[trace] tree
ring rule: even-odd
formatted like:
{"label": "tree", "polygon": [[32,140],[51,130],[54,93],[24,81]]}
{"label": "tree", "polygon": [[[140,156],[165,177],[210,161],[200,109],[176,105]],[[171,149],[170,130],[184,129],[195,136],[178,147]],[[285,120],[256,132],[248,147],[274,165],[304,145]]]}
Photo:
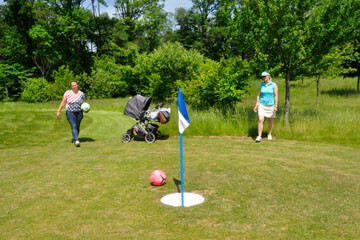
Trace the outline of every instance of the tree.
{"label": "tree", "polygon": [[157,6],[153,6],[153,9],[149,9],[144,15],[137,26],[137,30],[142,33],[138,38],[139,46],[142,46],[142,49],[148,52],[151,52],[161,44],[162,38],[165,34],[166,27],[167,15],[161,7],[156,5]]}
{"label": "tree", "polygon": [[13,0],[8,0],[5,5],[1,6],[0,14],[2,26],[1,27],[0,52],[0,99],[13,100],[18,99],[21,93],[24,81],[32,75],[33,70],[32,68],[33,64],[31,59],[32,47],[32,41],[28,34],[29,30],[34,22],[33,12],[32,9],[34,1],[24,0],[17,1]]}
{"label": "tree", "polygon": [[[320,61],[322,57],[329,53],[333,47],[345,41],[355,27],[356,18],[357,14],[352,13],[358,10],[359,0],[337,1],[325,0],[321,1],[313,0],[261,0],[257,1],[243,0],[238,6],[240,9],[235,12],[242,25],[236,34],[243,34],[245,29],[245,36],[238,37],[252,43],[254,52],[252,57],[258,73],[265,69],[271,72],[285,77],[286,88],[285,105],[285,123],[289,127],[290,99],[290,80],[294,79],[302,69],[302,65],[316,57]],[[252,23],[251,27],[243,23]]]}
{"label": "tree", "polygon": [[188,48],[194,48],[206,56],[217,60],[220,59],[222,47],[219,48],[219,42],[223,43],[223,27],[216,24],[216,14],[219,7],[221,5],[219,0],[192,0],[193,4],[192,8],[190,10],[178,9],[177,8],[175,18],[179,26],[177,31],[178,41]]}
{"label": "tree", "polygon": [[67,65],[78,74],[82,73],[84,71],[89,72],[91,67],[92,55],[91,49],[89,48],[91,40],[94,40],[94,28],[95,24],[90,10],[87,10],[81,7],[85,0],[44,0],[38,2],[44,2],[49,11],[48,15],[44,14],[44,24],[40,24],[46,29],[51,29],[51,33],[48,33],[54,38],[54,50],[56,50],[59,55],[59,59],[54,67],[55,69],[63,65]]}
{"label": "tree", "polygon": [[3,20],[6,25],[5,29],[4,38],[1,45],[1,58],[11,65],[17,63],[29,68],[32,66],[31,54],[33,49],[32,48],[32,41],[28,34],[28,33],[35,21],[33,12],[33,8],[34,0],[7,0],[5,5],[1,7],[2,14],[4,18]]}
{"label": "tree", "polygon": [[[97,16],[99,17],[101,15],[100,6],[103,5],[103,6],[108,7],[108,6],[105,0],[97,0]],[[96,17],[96,13],[95,0],[91,0],[93,14],[94,18]]]}
{"label": "tree", "polygon": [[[140,49],[145,51],[154,49],[154,43],[158,41],[156,35],[160,34],[163,27],[166,21],[166,13],[162,9],[164,0],[116,0],[115,5],[116,11],[119,18],[120,22],[117,26],[118,35],[122,41],[121,47],[125,46],[127,42],[141,42],[141,43],[145,40],[147,41],[147,45],[145,49]],[[141,44],[138,45],[141,47]]]}
{"label": "tree", "polygon": [[68,65],[77,75],[85,71],[88,72],[90,71],[92,60],[92,54],[90,51],[88,44],[92,35],[93,20],[91,16],[91,12],[87,10],[80,8],[73,8],[68,12],[64,15],[57,15],[56,19],[54,19],[54,23],[56,27],[56,32],[54,36],[56,40],[56,46],[59,53],[62,59],[62,65]]}
{"label": "tree", "polygon": [[46,0],[56,11],[61,12],[64,14],[68,13],[66,12],[70,12],[73,10],[77,8],[80,8],[81,6],[86,0]]}
{"label": "tree", "polygon": [[343,67],[344,63],[350,59],[351,59],[352,45],[348,43],[343,45],[333,47],[328,54],[324,56],[319,60],[315,58],[304,65],[305,69],[307,69],[307,75],[315,77],[317,87],[316,96],[316,106],[319,107],[320,87],[320,77],[331,77],[338,76],[342,74],[346,74],[353,69],[347,69]]}
{"label": "tree", "polygon": [[33,41],[37,45],[32,54],[32,58],[34,62],[39,69],[42,75],[42,78],[45,79],[49,73],[53,64],[54,60],[58,54],[57,53],[54,49],[54,40],[53,38],[46,29],[39,25],[34,25],[30,31],[29,30],[29,35]]}
{"label": "tree", "polygon": [[212,25],[214,21],[214,17],[219,5],[219,1],[215,0],[192,0],[193,4],[192,9],[192,16],[194,20],[196,32],[196,36],[198,40],[195,46],[198,50],[206,56],[209,55],[208,51],[209,47],[208,43],[210,32],[212,29]]}
{"label": "tree", "polygon": [[[101,22],[100,16],[101,18],[100,6],[102,5],[107,7],[108,6],[106,2],[103,0],[97,0],[97,6],[98,14],[96,17],[96,13],[95,0],[91,0],[93,17],[95,24],[94,30],[94,34],[95,38],[94,39],[96,46],[96,51],[101,53],[104,42],[102,38],[102,27],[106,27],[106,25],[102,24],[101,24],[100,20]],[[93,47],[91,42],[91,48]],[[93,51],[93,49],[90,50]]]}
{"label": "tree", "polygon": [[359,90],[360,84],[360,31],[358,30],[357,29],[355,36],[357,35],[357,38],[356,38],[350,42],[352,50],[349,54],[349,58],[344,62],[343,67],[349,70],[346,72],[341,74],[345,75],[343,76],[353,77],[357,77],[357,83],[356,90],[358,95],[360,92],[360,88]]}
{"label": "tree", "polygon": [[177,8],[175,11],[175,15],[174,17],[179,27],[179,29],[175,30],[175,40],[179,42],[185,47],[188,49],[192,48],[194,44],[197,40],[195,32],[194,24],[193,23],[192,12],[187,10],[183,8]]}

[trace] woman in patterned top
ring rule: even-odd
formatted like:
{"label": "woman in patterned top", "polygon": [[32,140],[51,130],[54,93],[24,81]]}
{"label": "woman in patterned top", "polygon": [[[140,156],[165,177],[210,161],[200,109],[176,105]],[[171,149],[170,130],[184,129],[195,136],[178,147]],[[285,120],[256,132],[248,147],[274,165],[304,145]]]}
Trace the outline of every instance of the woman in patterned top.
{"label": "woman in patterned top", "polygon": [[60,118],[60,114],[61,110],[65,104],[66,102],[66,116],[69,123],[71,127],[73,139],[73,142],[76,147],[80,147],[80,143],[78,138],[80,130],[80,124],[83,117],[83,112],[81,109],[81,104],[85,102],[86,100],[85,94],[82,91],[78,90],[78,85],[76,81],[72,81],[71,86],[72,90],[68,90],[64,93],[62,101],[59,106],[57,113],[57,118]]}

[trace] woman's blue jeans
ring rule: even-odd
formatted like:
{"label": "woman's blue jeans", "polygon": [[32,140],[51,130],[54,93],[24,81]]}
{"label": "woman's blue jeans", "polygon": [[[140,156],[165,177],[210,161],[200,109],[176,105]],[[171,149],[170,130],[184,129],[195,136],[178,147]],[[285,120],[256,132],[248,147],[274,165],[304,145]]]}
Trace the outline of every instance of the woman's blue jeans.
{"label": "woman's blue jeans", "polygon": [[79,140],[78,138],[80,131],[80,125],[83,118],[83,111],[75,112],[66,111],[66,116],[69,123],[71,127],[73,139],[73,141],[77,141]]}

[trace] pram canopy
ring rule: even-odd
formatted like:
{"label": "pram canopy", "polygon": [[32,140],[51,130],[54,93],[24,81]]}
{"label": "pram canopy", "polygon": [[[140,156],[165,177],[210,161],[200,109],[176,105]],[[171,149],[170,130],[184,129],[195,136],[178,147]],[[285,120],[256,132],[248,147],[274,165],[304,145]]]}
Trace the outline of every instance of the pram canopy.
{"label": "pram canopy", "polygon": [[151,97],[145,97],[139,94],[138,94],[128,101],[124,110],[124,114],[137,120],[139,120],[143,118],[151,103],[152,99]]}

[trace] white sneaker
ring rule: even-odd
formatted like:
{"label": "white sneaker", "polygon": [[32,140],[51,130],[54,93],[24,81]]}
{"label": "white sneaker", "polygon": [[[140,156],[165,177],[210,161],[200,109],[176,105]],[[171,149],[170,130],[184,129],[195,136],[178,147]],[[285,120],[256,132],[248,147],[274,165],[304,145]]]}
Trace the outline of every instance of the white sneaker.
{"label": "white sneaker", "polygon": [[76,140],[74,144],[76,147],[80,147],[80,143],[77,139],[77,142]]}
{"label": "white sneaker", "polygon": [[260,137],[262,136],[257,136],[255,140],[256,142],[260,142],[262,138]]}
{"label": "white sneaker", "polygon": [[267,136],[268,140],[272,140],[272,135],[270,134]]}

